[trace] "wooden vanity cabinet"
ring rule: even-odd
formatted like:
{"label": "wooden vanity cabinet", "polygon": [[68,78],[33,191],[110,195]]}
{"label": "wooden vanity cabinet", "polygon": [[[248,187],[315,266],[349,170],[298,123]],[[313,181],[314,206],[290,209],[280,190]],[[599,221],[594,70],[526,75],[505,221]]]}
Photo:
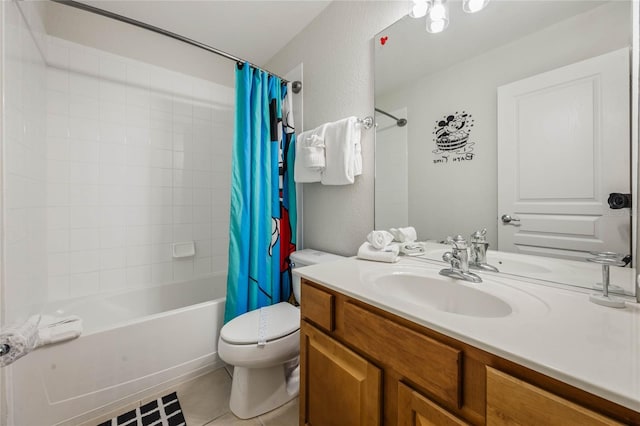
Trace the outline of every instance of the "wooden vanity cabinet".
{"label": "wooden vanity cabinet", "polygon": [[305,415],[300,424],[312,426],[379,425],[382,408],[382,377],[381,370],[373,364],[307,323],[303,322],[301,326],[301,359],[305,359],[301,366],[301,375],[306,383],[301,388],[300,397],[305,403]]}
{"label": "wooden vanity cabinet", "polygon": [[398,400],[397,417],[399,426],[467,426],[470,424],[465,422],[416,391],[401,382],[398,385]]}
{"label": "wooden vanity cabinet", "polygon": [[623,424],[640,425],[640,413],[631,410],[392,314],[303,278],[301,313],[301,351],[300,426],[371,426],[382,425],[397,426],[521,425],[612,425]]}
{"label": "wooden vanity cabinet", "polygon": [[526,425],[561,424],[565,426],[600,425],[622,425],[620,423],[574,403],[493,368],[487,366],[487,424],[496,425]]}

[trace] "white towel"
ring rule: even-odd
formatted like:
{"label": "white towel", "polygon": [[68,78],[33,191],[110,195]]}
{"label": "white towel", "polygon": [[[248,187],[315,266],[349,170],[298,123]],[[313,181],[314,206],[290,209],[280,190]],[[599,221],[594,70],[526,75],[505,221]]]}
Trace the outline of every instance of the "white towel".
{"label": "white towel", "polygon": [[378,249],[382,249],[389,245],[393,241],[394,237],[391,233],[383,230],[379,231],[374,230],[370,232],[367,236],[367,240],[374,248]]}
{"label": "white towel", "polygon": [[393,263],[398,261],[399,248],[398,245],[391,245],[386,247],[385,249],[379,250],[374,248],[370,243],[366,242],[360,246],[358,250],[357,257],[361,259],[382,262]]}
{"label": "white towel", "polygon": [[38,347],[79,337],[82,332],[82,322],[80,318],[76,316],[70,316],[65,318],[61,318],[44,315],[33,315],[26,322],[8,327],[0,333],[0,345],[6,345],[9,351],[8,353],[0,357],[0,368],[10,364]]}
{"label": "white towel", "polygon": [[406,242],[404,243],[399,243],[400,253],[407,256],[418,256],[424,254],[426,249],[425,244],[420,242]]}
{"label": "white towel", "polygon": [[[360,127],[356,117],[349,117],[332,123],[328,123],[324,134],[326,165],[321,177],[321,182],[325,185],[344,185],[354,183],[354,177],[362,172],[362,161],[360,151]],[[355,160],[358,155],[359,160]]]}
{"label": "white towel", "polygon": [[305,155],[304,148],[308,147],[308,139],[313,137],[314,141],[324,140],[324,133],[327,125],[322,125],[312,130],[300,133],[296,138],[296,159],[294,169],[294,181],[300,183],[321,182],[322,169],[305,167],[305,162],[299,160],[304,159]]}
{"label": "white towel", "polygon": [[43,315],[38,332],[38,346],[41,346],[64,341],[79,337],[83,330],[82,320],[77,316],[74,315],[63,318],[61,318]]}
{"label": "white towel", "polygon": [[324,139],[317,135],[312,135],[301,141],[300,158],[297,160],[301,162],[303,167],[313,170],[321,170],[325,168],[325,148]]}
{"label": "white towel", "polygon": [[417,240],[417,233],[414,227],[410,226],[409,227],[397,228],[391,228],[390,231],[393,235],[395,240],[402,243],[407,242],[412,242]]}
{"label": "white towel", "polygon": [[360,126],[357,126],[358,137],[353,139],[358,141],[354,143],[354,158],[353,162],[354,166],[354,176],[358,176],[362,174],[363,164],[361,149],[360,134]]}

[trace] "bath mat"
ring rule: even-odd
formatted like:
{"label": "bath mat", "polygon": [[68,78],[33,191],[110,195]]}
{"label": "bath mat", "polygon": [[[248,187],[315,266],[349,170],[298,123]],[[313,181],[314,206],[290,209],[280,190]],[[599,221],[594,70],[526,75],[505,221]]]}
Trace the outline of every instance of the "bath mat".
{"label": "bath mat", "polygon": [[98,425],[99,426],[186,426],[186,422],[176,393],[174,392],[137,408]]}

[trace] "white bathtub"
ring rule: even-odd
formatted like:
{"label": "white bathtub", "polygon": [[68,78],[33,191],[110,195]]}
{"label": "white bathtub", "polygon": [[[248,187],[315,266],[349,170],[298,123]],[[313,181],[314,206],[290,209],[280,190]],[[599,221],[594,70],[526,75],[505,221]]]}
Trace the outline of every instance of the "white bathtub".
{"label": "white bathtub", "polygon": [[121,293],[99,298],[94,297],[50,306],[44,312],[60,315],[78,314],[84,321],[84,333],[79,339],[38,349],[17,361],[10,368],[10,382],[14,384],[10,404],[13,408],[10,418],[16,426],[54,425],[60,423],[77,424],[141,398],[172,384],[195,376],[223,365],[217,355],[217,341],[223,318],[227,276],[217,275],[195,280]]}

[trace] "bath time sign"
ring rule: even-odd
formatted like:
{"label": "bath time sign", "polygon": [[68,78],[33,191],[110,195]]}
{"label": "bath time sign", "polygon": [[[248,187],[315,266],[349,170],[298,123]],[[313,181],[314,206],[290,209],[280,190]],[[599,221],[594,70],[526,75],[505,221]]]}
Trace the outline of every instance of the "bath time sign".
{"label": "bath time sign", "polygon": [[432,151],[435,157],[433,160],[434,164],[439,164],[456,163],[473,160],[475,155],[473,151],[475,143],[470,141],[470,134],[475,122],[470,114],[465,111],[460,112],[456,111],[455,114],[450,114],[446,115],[441,119],[436,121],[433,132],[433,139],[437,148]]}

